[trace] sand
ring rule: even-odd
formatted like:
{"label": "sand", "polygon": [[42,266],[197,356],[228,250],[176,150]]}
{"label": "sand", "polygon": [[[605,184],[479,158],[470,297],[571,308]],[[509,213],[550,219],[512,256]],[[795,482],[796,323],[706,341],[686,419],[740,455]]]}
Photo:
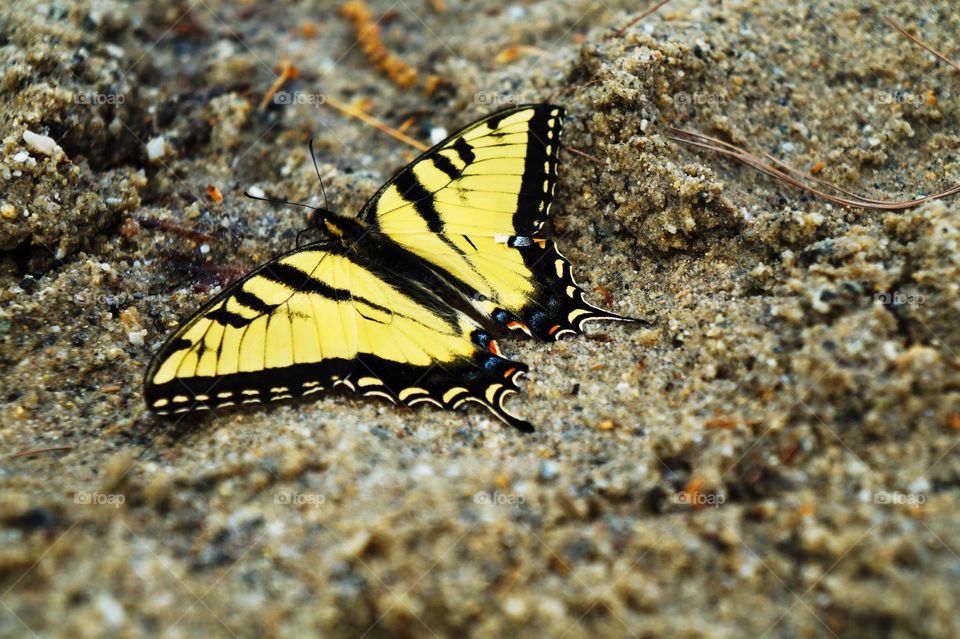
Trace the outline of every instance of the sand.
{"label": "sand", "polygon": [[[960,16],[948,2],[675,2],[619,35],[615,32],[646,7],[626,2],[530,2],[485,10],[476,2],[371,2],[388,48],[419,72],[418,84],[402,90],[371,66],[332,3],[299,6],[216,2],[176,4],[80,0],[70,3],[8,3],[0,12],[3,144],[0,150],[0,604],[0,636],[146,636],[941,637],[958,635],[960,368],[960,226],[956,199],[901,212],[844,211],[710,154],[669,142],[666,126],[684,127],[750,146],[865,195],[899,200],[944,189],[959,179],[958,74],[882,24],[886,14],[955,58]],[[537,424],[533,436],[513,432],[484,411],[409,410],[346,395],[172,423],[146,413],[140,390],[144,366],[170,330],[235,275],[293,246],[305,211],[246,200],[243,189],[315,204],[323,202],[305,144],[313,136],[331,208],[353,212],[416,151],[329,107],[324,98],[367,100],[371,114],[426,141],[510,102],[552,101],[568,109],[564,143],[600,161],[566,151],[554,211],[553,233],[593,301],[656,321],[651,329],[596,324],[589,335],[550,345],[506,338],[504,352],[532,366],[529,382],[509,406]],[[284,55],[301,71],[283,89],[289,97],[257,110]],[[431,94],[423,85],[431,73],[442,80]]]}

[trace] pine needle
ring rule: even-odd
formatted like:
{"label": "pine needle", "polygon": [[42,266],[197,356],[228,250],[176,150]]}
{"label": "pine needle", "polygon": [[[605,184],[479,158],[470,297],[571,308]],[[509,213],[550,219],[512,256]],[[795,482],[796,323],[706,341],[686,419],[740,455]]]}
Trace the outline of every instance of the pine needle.
{"label": "pine needle", "polygon": [[[871,210],[902,210],[914,208],[926,202],[951,196],[960,193],[960,183],[940,193],[902,201],[878,200],[861,196],[836,186],[826,181],[806,174],[799,170],[769,156],[770,162],[764,162],[763,159],[747,150],[719,139],[683,129],[668,127],[671,134],[669,139],[699,148],[707,149],[737,160],[764,174],[774,177],[794,187],[809,193],[829,202],[848,208],[859,208]],[[827,191],[844,194],[847,198],[827,192]],[[820,189],[806,182],[817,184]]]}
{"label": "pine needle", "polygon": [[662,0],[644,12],[630,20],[630,21],[615,32],[615,37],[621,37],[627,30],[651,15],[667,4],[671,0]]}
{"label": "pine needle", "polygon": [[[960,183],[939,193],[901,201],[880,200],[861,196],[817,177],[798,170],[775,158],[769,154],[765,154],[767,161],[745,149],[716,138],[680,128],[669,127],[671,140],[699,148],[706,149],[737,160],[764,174],[774,177],[792,186],[832,203],[849,208],[859,208],[871,210],[904,210],[914,208],[926,202],[949,197],[960,193]],[[883,16],[884,22],[915,44],[926,50],[960,72],[960,65],[949,59],[942,53],[909,33],[888,16]]]}
{"label": "pine needle", "polygon": [[299,70],[288,58],[283,57],[278,66],[279,70],[279,74],[271,86],[263,97],[258,107],[258,111],[263,112],[268,106],[270,101],[288,80],[295,79],[299,74]]}
{"label": "pine needle", "polygon": [[429,147],[404,133],[385,124],[354,106],[343,103],[330,96],[325,96],[324,103],[336,109],[345,115],[358,119],[374,128],[391,136],[398,140],[415,148],[422,152],[428,150]]}
{"label": "pine needle", "polygon": [[944,54],[909,33],[892,19],[887,16],[882,16],[884,22],[915,44],[926,50],[942,61],[951,66],[956,70],[960,72],[960,64],[951,60]]}

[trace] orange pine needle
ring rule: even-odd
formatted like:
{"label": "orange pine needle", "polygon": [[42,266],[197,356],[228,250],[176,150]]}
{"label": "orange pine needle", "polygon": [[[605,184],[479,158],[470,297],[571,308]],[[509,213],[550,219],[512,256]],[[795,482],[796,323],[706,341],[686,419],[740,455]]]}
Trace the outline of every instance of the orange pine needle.
{"label": "orange pine needle", "polygon": [[411,126],[416,122],[417,118],[416,116],[410,116],[396,129],[401,133],[405,133],[409,128]]}
{"label": "orange pine needle", "polygon": [[261,101],[258,107],[258,111],[263,112],[268,106],[270,101],[288,80],[294,79],[299,76],[299,70],[296,66],[292,64],[288,58],[283,57],[278,66],[279,74]]}
{"label": "orange pine needle", "polygon": [[392,137],[421,151],[425,151],[430,147],[383,123],[354,106],[343,103],[333,97],[327,96],[324,103],[336,109],[345,115],[355,118]]}
{"label": "orange pine needle", "polygon": [[546,52],[541,49],[527,45],[514,45],[508,47],[495,57],[494,62],[497,64],[503,64],[515,61],[521,57],[532,55],[541,56]]}
{"label": "orange pine needle", "polygon": [[392,82],[402,89],[409,88],[417,82],[418,74],[415,69],[387,49],[382,39],[379,26],[373,16],[372,12],[362,0],[351,0],[340,7],[340,14],[351,21],[357,38],[359,48],[363,52],[374,67],[389,77]]}

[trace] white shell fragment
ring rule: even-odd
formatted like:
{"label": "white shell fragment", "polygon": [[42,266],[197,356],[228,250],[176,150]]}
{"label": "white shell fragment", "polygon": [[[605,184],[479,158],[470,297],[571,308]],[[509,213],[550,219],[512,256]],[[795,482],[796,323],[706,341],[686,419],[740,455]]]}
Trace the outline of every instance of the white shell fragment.
{"label": "white shell fragment", "polygon": [[28,148],[35,152],[51,157],[60,153],[63,153],[62,148],[58,145],[54,139],[48,136],[34,133],[26,129],[23,134],[23,139]]}

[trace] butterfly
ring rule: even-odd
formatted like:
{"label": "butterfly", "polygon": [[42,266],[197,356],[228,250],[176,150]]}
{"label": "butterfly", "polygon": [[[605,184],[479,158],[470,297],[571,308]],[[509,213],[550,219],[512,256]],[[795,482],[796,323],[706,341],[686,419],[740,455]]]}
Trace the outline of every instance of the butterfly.
{"label": "butterfly", "polygon": [[504,357],[492,333],[520,332],[546,342],[581,332],[588,321],[607,320],[646,323],[640,319],[624,317],[589,304],[574,279],[570,264],[544,235],[556,184],[564,109],[555,105],[535,104],[511,107],[478,120],[431,148],[388,180],[354,218],[317,208],[315,220],[325,239],[297,248],[255,268],[204,305],[163,344],[145,371],[144,394],[148,408],[161,416],[309,396],[336,387],[410,406],[427,403],[454,410],[469,402],[481,403],[502,421],[528,433],[534,426],[505,409],[505,398],[517,391],[527,365]]}

